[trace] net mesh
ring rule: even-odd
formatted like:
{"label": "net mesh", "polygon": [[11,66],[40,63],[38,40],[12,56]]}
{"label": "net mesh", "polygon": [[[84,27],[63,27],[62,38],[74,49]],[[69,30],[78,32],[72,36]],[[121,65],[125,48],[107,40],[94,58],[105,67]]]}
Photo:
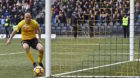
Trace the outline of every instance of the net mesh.
{"label": "net mesh", "polygon": [[[113,76],[111,77],[135,76],[139,76],[139,64],[140,64],[139,60],[140,54],[139,55],[140,47],[140,39],[138,35],[139,35],[140,29],[138,19],[136,18],[138,14],[136,11],[135,17],[135,19],[136,17],[134,29],[135,29],[134,46],[134,56],[135,60],[133,61],[129,61],[130,57],[129,50],[130,45],[129,40],[129,36],[124,37],[124,29],[122,25],[122,19],[124,15],[128,15],[129,16],[130,11],[129,13],[130,4],[129,0],[108,0],[104,1],[100,0],[88,0],[93,4],[88,4],[92,6],[92,9],[88,8],[88,10],[83,12],[80,16],[77,11],[77,13],[72,13],[71,21],[72,23],[67,22],[67,24],[63,23],[56,23],[52,25],[52,34],[56,34],[56,38],[52,40],[52,77],[70,77],[68,78],[75,77],[100,77],[104,76],[109,77]],[[138,0],[135,0],[135,4],[137,4]],[[135,9],[137,10],[137,8],[135,5]]]}

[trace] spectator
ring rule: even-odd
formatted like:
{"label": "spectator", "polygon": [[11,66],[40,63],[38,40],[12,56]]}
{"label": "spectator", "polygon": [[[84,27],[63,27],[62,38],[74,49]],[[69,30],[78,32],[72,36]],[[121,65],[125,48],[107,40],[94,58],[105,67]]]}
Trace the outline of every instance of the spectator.
{"label": "spectator", "polygon": [[88,36],[89,29],[88,28],[89,24],[88,26],[88,21],[86,21],[84,25],[84,31],[85,37]]}
{"label": "spectator", "polygon": [[11,20],[15,26],[16,25],[18,24],[18,19],[17,15],[14,15],[13,20]]}
{"label": "spectator", "polygon": [[89,27],[90,31],[89,30],[90,34],[90,38],[92,38],[94,35],[94,31],[93,27],[94,29],[93,25],[94,27],[93,21],[94,23],[94,18],[92,14],[89,20],[89,25],[90,29]]}
{"label": "spectator", "polygon": [[14,4],[11,10],[11,14],[12,16],[16,15],[17,11],[17,7],[16,4]]}
{"label": "spectator", "polygon": [[4,18],[8,18],[6,17],[10,15],[10,14],[7,9],[4,13]]}
{"label": "spectator", "polygon": [[77,22],[77,17],[75,12],[73,12],[72,15],[71,20],[71,24],[73,28],[73,34],[74,38],[77,38],[77,32],[78,28],[77,30],[77,24],[76,26]]}
{"label": "spectator", "polygon": [[71,16],[72,12],[70,8],[68,8],[66,13],[67,23],[70,24],[71,20]]}
{"label": "spectator", "polygon": [[124,38],[128,38],[129,36],[129,17],[125,14],[123,18],[122,19],[122,24],[124,32]]}
{"label": "spectator", "polygon": [[10,36],[10,17],[8,15],[5,20],[5,26],[6,38],[9,38]]}
{"label": "spectator", "polygon": [[64,23],[64,25],[67,24],[66,19],[64,12],[60,12],[59,17],[60,23]]}
{"label": "spectator", "polygon": [[41,27],[44,22],[44,19],[40,16],[42,15],[39,15],[36,20],[37,20],[37,21],[40,25]]}

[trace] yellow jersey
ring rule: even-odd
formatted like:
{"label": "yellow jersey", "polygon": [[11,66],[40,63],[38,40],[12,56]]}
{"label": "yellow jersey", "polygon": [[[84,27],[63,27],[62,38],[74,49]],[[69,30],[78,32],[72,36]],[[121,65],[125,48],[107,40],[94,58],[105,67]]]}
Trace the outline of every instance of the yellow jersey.
{"label": "yellow jersey", "polygon": [[38,25],[37,21],[36,21],[32,19],[31,20],[29,24],[26,24],[25,20],[22,20],[22,21],[18,23],[17,27],[17,31],[19,31],[20,28],[21,30],[21,39],[24,40],[30,40],[37,37],[36,36],[35,33],[36,35],[36,29],[39,29],[39,25]]}

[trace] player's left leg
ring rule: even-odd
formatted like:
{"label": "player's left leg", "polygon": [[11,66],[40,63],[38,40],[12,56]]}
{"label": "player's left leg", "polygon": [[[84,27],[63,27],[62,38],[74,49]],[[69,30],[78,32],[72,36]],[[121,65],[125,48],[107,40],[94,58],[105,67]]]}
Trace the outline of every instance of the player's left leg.
{"label": "player's left leg", "polygon": [[38,61],[40,66],[44,67],[42,63],[44,53],[44,49],[41,43],[38,43],[36,47],[39,52],[38,57]]}

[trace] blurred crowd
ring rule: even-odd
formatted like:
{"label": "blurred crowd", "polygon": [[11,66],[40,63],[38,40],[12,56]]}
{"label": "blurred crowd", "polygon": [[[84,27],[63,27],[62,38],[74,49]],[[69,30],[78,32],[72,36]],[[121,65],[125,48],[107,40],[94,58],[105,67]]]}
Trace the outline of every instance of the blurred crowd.
{"label": "blurred crowd", "polygon": [[[130,11],[130,0],[51,0],[51,6],[52,22],[52,26],[57,23],[58,24],[68,25],[71,26],[76,26],[78,23],[80,27],[86,25],[85,29],[89,27],[86,26],[91,26],[98,24],[102,25],[105,24],[115,24],[117,23],[122,24],[122,18],[126,13],[129,17]],[[0,0],[0,26],[4,26],[6,17],[8,16],[10,19],[11,26],[15,25],[24,18],[24,15],[23,15],[26,11],[30,11],[32,13],[32,17],[37,20],[40,25],[41,26],[45,26],[45,0]],[[135,23],[140,24],[140,4],[139,0],[135,0]],[[41,28],[44,30],[44,27]]]}
{"label": "blurred crowd", "polygon": [[[20,21],[24,18],[24,14],[26,11],[30,11],[32,13],[32,17],[36,19],[38,19],[39,23],[44,24],[44,21],[45,17],[44,19],[45,14],[44,10],[45,6],[45,0],[0,0],[0,21],[2,22],[0,22],[2,26],[3,26],[5,22],[4,21],[8,15],[9,18],[10,16],[10,20],[11,26],[13,25],[17,25],[19,21]],[[39,20],[40,19],[42,20]]]}
{"label": "blurred crowd", "polygon": [[[87,20],[95,20],[92,22],[97,23],[106,23],[108,24],[112,22],[113,24],[117,22],[118,23],[122,23],[122,18],[124,14],[127,14],[129,16],[130,11],[129,7],[130,9],[130,0],[56,0],[52,5],[52,24],[56,23],[60,23],[71,24],[72,20],[71,20],[74,15],[77,19],[78,19],[79,23],[84,23],[79,21],[83,21],[85,22]],[[137,21],[138,19],[139,17],[140,19],[140,12],[139,7],[140,9],[139,2],[136,0],[135,1],[135,14],[136,12],[135,17]]]}

